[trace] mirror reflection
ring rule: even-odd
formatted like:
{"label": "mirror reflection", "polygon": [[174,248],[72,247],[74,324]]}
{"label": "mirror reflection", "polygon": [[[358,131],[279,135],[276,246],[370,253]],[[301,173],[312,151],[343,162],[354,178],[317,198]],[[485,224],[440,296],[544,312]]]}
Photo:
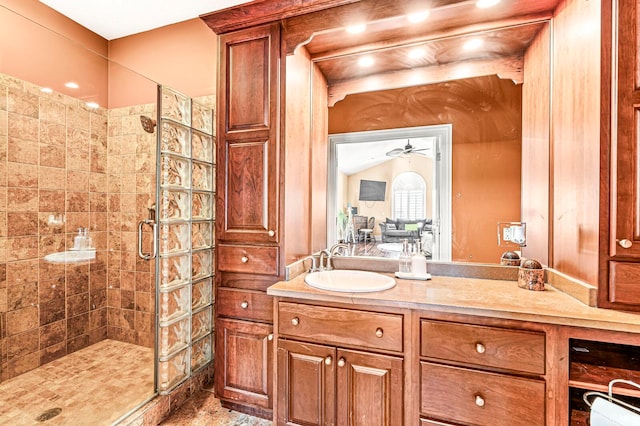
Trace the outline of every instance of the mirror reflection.
{"label": "mirror reflection", "polygon": [[[350,207],[368,220],[373,217],[375,226],[362,228],[361,223],[354,223],[355,242],[363,242],[358,229],[372,229],[369,244],[356,246],[353,253],[361,255],[388,255],[377,246],[387,242],[387,235],[381,224],[395,221],[397,226],[412,214],[396,208],[393,189],[394,181],[417,167],[422,178],[431,183],[421,194],[425,222],[432,218],[433,245],[438,259],[470,262],[499,263],[501,254],[507,249],[498,243],[498,223],[524,221],[521,205],[525,188],[521,188],[523,111],[533,107],[523,103],[523,80],[513,79],[513,72],[505,79],[498,66],[490,73],[464,78],[450,78],[428,84],[411,85],[390,79],[389,74],[354,76],[349,86],[351,92],[329,109],[329,140],[338,134],[345,146],[354,135],[384,131],[446,125],[451,126],[450,186],[446,189],[448,198],[437,202],[443,194],[428,165],[416,165],[424,159],[409,150],[398,158],[388,157],[385,152],[407,146],[407,139],[390,137],[384,142],[377,137],[374,142],[383,144],[379,150],[365,138],[346,150],[342,161],[338,150],[336,164],[346,163],[353,172],[340,171],[332,178],[332,167],[329,173],[328,242],[337,241],[341,236],[333,223],[342,214],[347,214]],[[527,49],[547,32],[547,23],[538,23],[491,32],[484,53],[469,57],[468,51],[460,49],[459,64],[472,64],[480,57],[495,64],[501,63],[505,57],[500,51],[508,52],[507,56],[520,65],[521,77],[535,64],[526,60]],[[386,200],[377,202],[360,201],[358,191],[359,180],[367,178],[386,182]],[[430,59],[455,65],[456,51],[462,41],[455,38],[455,50],[448,40],[424,44],[434,53]],[[364,82],[377,78],[380,83],[375,90],[364,88]],[[329,91],[347,85],[342,81],[329,86]],[[406,167],[391,166],[395,160],[405,161]],[[443,217],[450,217],[448,230],[442,226]],[[464,37],[470,39],[484,34],[469,34]],[[375,163],[374,158],[384,159],[382,163]],[[433,69],[433,64],[420,69]],[[385,167],[393,170],[383,173]],[[527,229],[532,234],[537,229]]]}

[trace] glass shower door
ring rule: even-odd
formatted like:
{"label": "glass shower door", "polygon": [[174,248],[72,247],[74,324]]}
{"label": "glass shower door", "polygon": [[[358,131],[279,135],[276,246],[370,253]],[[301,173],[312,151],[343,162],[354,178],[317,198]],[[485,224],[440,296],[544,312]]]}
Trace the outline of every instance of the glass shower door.
{"label": "glass shower door", "polygon": [[156,265],[157,299],[157,386],[159,394],[166,394],[212,360],[213,354],[213,277],[215,170],[214,157],[213,110],[169,88],[159,86],[158,141],[159,145],[157,201],[158,211],[158,260]]}

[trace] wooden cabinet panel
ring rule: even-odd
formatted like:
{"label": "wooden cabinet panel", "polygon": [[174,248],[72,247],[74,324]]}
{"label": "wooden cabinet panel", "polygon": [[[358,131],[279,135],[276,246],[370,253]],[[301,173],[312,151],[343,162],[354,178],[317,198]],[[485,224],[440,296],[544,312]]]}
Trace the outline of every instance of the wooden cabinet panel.
{"label": "wooden cabinet panel", "polygon": [[504,425],[513,426],[517,425],[530,426],[545,424],[545,381],[522,378],[429,363],[421,361],[421,387],[420,410],[422,415],[439,419],[473,425]]}
{"label": "wooden cabinet panel", "polygon": [[218,123],[217,174],[218,201],[217,206],[217,238],[222,241],[252,243],[278,243],[280,135],[279,95],[280,89],[280,24],[272,24],[222,35],[220,39],[220,75],[218,95],[218,103],[221,107]]}
{"label": "wooden cabinet panel", "polygon": [[217,249],[218,253],[217,265],[219,271],[259,274],[272,275],[277,275],[278,271],[278,248],[274,247],[239,245],[232,245],[220,244]]}
{"label": "wooden cabinet panel", "polygon": [[337,374],[337,424],[342,425],[403,425],[403,359],[396,357],[338,349],[337,354],[338,361]]}
{"label": "wooden cabinet panel", "polygon": [[447,360],[487,367],[492,367],[528,373],[539,374],[545,374],[545,335],[541,333],[438,321],[421,320],[421,356],[441,360]]}
{"label": "wooden cabinet panel", "polygon": [[403,315],[398,315],[309,305],[284,302],[280,302],[278,306],[279,314],[278,330],[280,334],[306,339],[311,336],[318,342],[336,345],[354,346],[399,352],[403,352]]}
{"label": "wooden cabinet panel", "polygon": [[216,393],[219,398],[269,409],[273,405],[270,398],[272,385],[272,325],[224,319],[218,319],[216,323],[217,328],[216,333],[215,381]]}
{"label": "wooden cabinet panel", "polygon": [[609,297],[611,302],[615,303],[636,305],[640,305],[640,263],[622,262],[615,262],[610,262],[609,291]]}
{"label": "wooden cabinet panel", "polygon": [[300,425],[335,425],[335,348],[327,346],[281,340],[278,344],[278,377],[279,377],[277,390],[278,404],[277,420],[279,424]]}
{"label": "wooden cabinet panel", "polygon": [[276,103],[275,92],[278,83],[279,47],[279,29],[277,25],[267,25],[220,36],[220,59],[223,66],[221,76],[222,95],[225,102],[221,104],[224,115],[224,133],[241,131],[269,129],[273,126],[272,104]]}
{"label": "wooden cabinet panel", "polygon": [[219,287],[224,287],[244,289],[251,290],[266,291],[268,287],[279,281],[278,276],[271,276],[242,273],[235,273],[221,272],[219,275],[220,278],[219,283]]}
{"label": "wooden cabinet panel", "polygon": [[216,309],[219,316],[268,322],[273,322],[273,298],[262,292],[248,290],[221,288],[218,289],[218,294],[216,300]]}
{"label": "wooden cabinet panel", "polygon": [[218,163],[223,166],[218,168],[218,188],[224,191],[224,205],[221,206],[223,210],[217,217],[222,220],[220,239],[224,241],[254,242],[259,243],[277,241],[277,229],[278,199],[279,195],[277,174],[278,170],[276,140],[264,139],[252,140],[222,140],[223,153],[219,154]]}

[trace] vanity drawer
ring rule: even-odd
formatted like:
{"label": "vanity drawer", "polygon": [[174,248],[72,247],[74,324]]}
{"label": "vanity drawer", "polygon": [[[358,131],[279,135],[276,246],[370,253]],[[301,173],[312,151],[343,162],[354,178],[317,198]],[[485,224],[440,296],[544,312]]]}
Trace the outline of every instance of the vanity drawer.
{"label": "vanity drawer", "polygon": [[340,346],[352,346],[402,352],[403,348],[403,319],[402,315],[308,305],[285,302],[280,302],[278,306],[278,331],[282,335],[307,339],[312,336],[315,341]]}
{"label": "vanity drawer", "polygon": [[609,271],[609,296],[610,302],[623,304],[636,305],[640,304],[640,286],[638,286],[638,276],[640,276],[640,263],[611,261]]}
{"label": "vanity drawer", "polygon": [[420,399],[421,415],[458,423],[477,425],[545,425],[545,383],[539,380],[515,377],[506,375],[472,370],[456,367],[421,362],[421,395]]}
{"label": "vanity drawer", "polygon": [[278,275],[278,247],[251,246],[243,245],[231,245],[221,244],[217,246],[218,255],[217,264],[220,271],[258,274],[269,275]]}
{"label": "vanity drawer", "polygon": [[216,301],[216,308],[218,315],[222,316],[252,320],[269,322],[273,322],[273,298],[262,292],[236,289],[218,288],[218,293]]}
{"label": "vanity drawer", "polygon": [[438,321],[421,320],[421,356],[441,360],[512,370],[526,373],[545,374],[545,334],[541,333]]}

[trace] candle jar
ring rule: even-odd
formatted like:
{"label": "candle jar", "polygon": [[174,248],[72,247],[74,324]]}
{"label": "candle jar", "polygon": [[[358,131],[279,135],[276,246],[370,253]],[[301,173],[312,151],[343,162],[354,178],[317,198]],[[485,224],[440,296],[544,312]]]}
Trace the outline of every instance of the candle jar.
{"label": "candle jar", "polygon": [[545,290],[544,274],[544,270],[539,262],[535,260],[525,260],[520,267],[518,273],[518,287],[534,291],[541,291]]}

